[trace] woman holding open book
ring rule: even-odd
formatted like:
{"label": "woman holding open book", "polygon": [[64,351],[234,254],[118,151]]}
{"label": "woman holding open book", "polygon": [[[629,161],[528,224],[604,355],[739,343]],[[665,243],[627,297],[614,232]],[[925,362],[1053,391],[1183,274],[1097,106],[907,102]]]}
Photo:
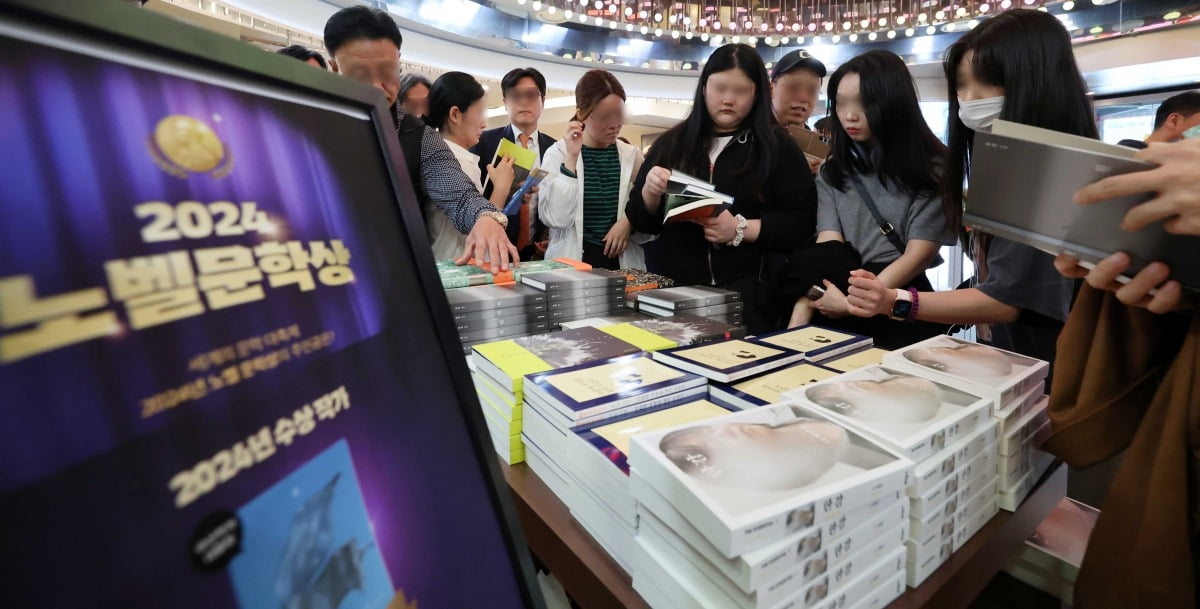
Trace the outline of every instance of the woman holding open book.
{"label": "woman holding open book", "polygon": [[[799,241],[809,241],[813,238],[816,214],[816,191],[811,173],[794,169],[808,165],[798,146],[775,122],[770,96],[770,83],[763,61],[751,46],[733,44],[720,47],[710,56],[701,73],[690,116],[656,140],[636,181],[627,212],[635,230],[661,236],[646,249],[649,270],[672,278],[678,283],[711,285],[739,292],[745,305],[744,318],[749,332],[755,334],[778,328],[777,317],[770,309],[773,300],[764,280],[771,272],[767,262],[781,259]],[[716,215],[668,222],[664,200],[672,184],[687,183],[687,179],[671,179],[678,171],[711,184],[713,190],[733,198],[731,207],[715,206]]]}
{"label": "woman holding open book", "polygon": [[546,179],[538,196],[539,216],[550,230],[550,240],[545,259],[564,257],[581,260],[596,268],[615,269],[621,268],[646,269],[645,258],[640,244],[649,237],[635,234],[626,212],[632,180],[641,167],[643,156],[640,150],[617,139],[624,121],[625,91],[612,72],[597,69],[586,72],[577,84],[575,91],[577,110],[564,135],[543,157],[542,167],[554,176]]}
{"label": "woman holding open book", "polygon": [[[818,174],[817,246],[801,248],[792,258],[780,292],[790,294],[793,310],[789,328],[810,323],[816,311],[824,317],[819,322],[873,337],[883,348],[898,348],[944,332],[944,326],[932,324],[903,324],[883,318],[865,319],[849,317],[845,293],[850,272],[862,267],[873,272],[886,287],[931,292],[932,287],[924,272],[937,257],[941,245],[954,245],[957,235],[943,214],[939,186],[945,148],[927,126],[921,113],[914,83],[903,60],[890,51],[872,51],[856,56],[838,68],[828,82],[833,134],[831,155]],[[849,266],[835,264],[837,259],[853,263]],[[807,294],[814,285],[819,289]]]}

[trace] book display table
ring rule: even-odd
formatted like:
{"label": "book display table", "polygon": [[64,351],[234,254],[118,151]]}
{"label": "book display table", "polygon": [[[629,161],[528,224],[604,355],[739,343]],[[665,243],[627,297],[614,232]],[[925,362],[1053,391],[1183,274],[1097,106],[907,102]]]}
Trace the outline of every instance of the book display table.
{"label": "book display table", "polygon": [[[570,596],[584,609],[649,609],[647,605],[633,589],[630,577],[573,518],[566,507],[525,464],[512,465],[500,464],[509,485],[527,542],[532,552],[556,577]],[[949,609],[968,606],[1017,551],[1066,494],[1066,468],[1056,462],[1040,480],[1028,497],[1014,513],[1002,511],[919,587],[909,589],[890,605],[890,609],[938,608]]]}

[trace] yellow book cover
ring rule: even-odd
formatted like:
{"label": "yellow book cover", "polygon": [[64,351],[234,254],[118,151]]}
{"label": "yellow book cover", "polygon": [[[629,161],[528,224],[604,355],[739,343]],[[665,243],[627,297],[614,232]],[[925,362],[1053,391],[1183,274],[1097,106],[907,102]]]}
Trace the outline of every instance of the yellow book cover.
{"label": "yellow book cover", "polygon": [[502,158],[506,155],[513,157],[515,166],[523,168],[531,172],[538,160],[537,153],[532,150],[523,147],[509,140],[502,138],[496,152],[496,158]]}
{"label": "yellow book cover", "polygon": [[604,332],[649,352],[677,347],[678,343],[628,323],[621,323],[597,328]]}
{"label": "yellow book cover", "polygon": [[761,337],[759,341],[805,353],[828,347],[832,345],[854,339],[854,336],[819,327],[806,326],[771,336]]}
{"label": "yellow book cover", "polygon": [[782,401],[781,394],[791,390],[837,376],[837,372],[808,364],[800,364],[735,384],[732,388],[770,403],[776,403]]}
{"label": "yellow book cover", "polygon": [[693,361],[718,371],[729,370],[752,364],[770,357],[777,356],[785,352],[779,350],[742,340],[734,340],[714,343],[691,349],[682,350],[672,353],[676,357]]}
{"label": "yellow book cover", "polygon": [[524,376],[553,369],[551,365],[518,343],[514,340],[505,340],[497,342],[474,346],[475,351],[497,367],[512,381],[511,390],[515,393],[521,389]]}
{"label": "yellow book cover", "polygon": [[562,374],[553,375],[546,381],[577,403],[585,403],[589,401],[619,394],[628,389],[647,386],[683,377],[684,373],[654,361],[647,357],[640,357],[629,361],[600,365]]}
{"label": "yellow book cover", "polygon": [[847,372],[868,366],[882,364],[884,355],[889,351],[882,349],[873,347],[868,349],[830,360],[822,363],[823,366],[842,372]]}
{"label": "yellow book cover", "polygon": [[637,434],[705,420],[728,414],[729,410],[716,405],[706,400],[699,400],[688,403],[592,429],[591,431],[605,440],[627,456],[631,437]]}

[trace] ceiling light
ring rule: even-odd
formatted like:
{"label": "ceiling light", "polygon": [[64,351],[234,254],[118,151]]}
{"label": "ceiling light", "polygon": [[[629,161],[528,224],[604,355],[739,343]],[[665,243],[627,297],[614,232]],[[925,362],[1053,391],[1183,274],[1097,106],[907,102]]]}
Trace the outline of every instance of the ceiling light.
{"label": "ceiling light", "polygon": [[720,21],[714,21],[713,24],[713,29],[717,30],[721,29],[722,25]]}
{"label": "ceiling light", "polygon": [[885,18],[880,18],[878,21],[878,25],[882,27],[887,25],[887,19]]}
{"label": "ceiling light", "polygon": [[632,7],[630,6],[626,6],[623,12],[625,16],[632,16],[633,12],[634,12]]}
{"label": "ceiling light", "polygon": [[894,39],[896,36],[896,32],[893,30],[891,30],[887,32],[887,37],[890,39]]}
{"label": "ceiling light", "polygon": [[672,30],[671,33],[671,37],[674,39],[678,39],[680,36],[680,32],[676,30]]}
{"label": "ceiling light", "polygon": [[676,24],[677,20],[677,16],[673,14],[668,16],[668,22],[671,26],[672,25]]}
{"label": "ceiling light", "polygon": [[936,20],[943,20],[945,17],[945,12],[941,10],[940,10],[936,12],[934,16]]}
{"label": "ceiling light", "polygon": [[655,12],[653,21],[655,22],[659,22],[663,21],[663,15],[660,13],[656,13]]}
{"label": "ceiling light", "polygon": [[839,43],[841,39],[840,35],[834,34],[831,39],[834,44],[835,44]]}
{"label": "ceiling light", "polygon": [[928,35],[932,35],[936,33],[936,27],[931,25],[926,30],[926,34]]}
{"label": "ceiling light", "polygon": [[553,5],[551,5],[547,7],[547,12],[552,15],[556,13],[558,9]]}
{"label": "ceiling light", "polygon": [[1176,10],[1177,11],[1171,11],[1163,15],[1163,19],[1168,21],[1175,20],[1179,19],[1181,16],[1181,12]]}
{"label": "ceiling light", "polygon": [[527,0],[517,0],[518,4],[520,5],[524,5],[526,1]]}
{"label": "ceiling light", "polygon": [[603,25],[603,18],[599,17],[595,17],[594,21],[595,25],[599,26]]}
{"label": "ceiling light", "polygon": [[869,26],[870,22],[868,19],[863,19],[860,23],[861,27],[865,28]]}
{"label": "ceiling light", "polygon": [[922,23],[927,22],[928,18],[927,14],[923,13],[922,13],[918,15],[918,21]]}
{"label": "ceiling light", "polygon": [[956,10],[955,14],[960,17],[964,16],[968,13],[965,7],[960,7]]}
{"label": "ceiling light", "polygon": [[537,11],[542,9],[542,4],[539,0],[534,0],[531,5],[533,10]]}
{"label": "ceiling light", "polygon": [[620,25],[617,21],[613,20],[612,19],[609,23],[610,30],[611,29],[617,29]]}
{"label": "ceiling light", "polygon": [[821,44],[821,40],[820,36],[814,36],[812,39],[812,44],[813,46],[817,46]]}
{"label": "ceiling light", "polygon": [[905,35],[909,37],[913,36],[915,33],[915,29],[910,27],[905,30]]}
{"label": "ceiling light", "polygon": [[1091,28],[1089,31],[1091,34],[1096,35],[1103,33],[1104,30],[1103,26],[1098,25]]}
{"label": "ceiling light", "polygon": [[833,29],[833,23],[827,21],[824,25],[825,30],[828,31],[832,31]]}
{"label": "ceiling light", "polygon": [[693,25],[692,24],[692,20],[690,16],[685,16],[683,19],[683,24],[687,26]]}
{"label": "ceiling light", "polygon": [[982,13],[986,13],[990,10],[990,6],[986,3],[979,5],[979,12]]}
{"label": "ceiling light", "polygon": [[872,32],[868,35],[868,39],[871,41],[875,41],[877,38],[877,34],[876,32]]}
{"label": "ceiling light", "polygon": [[693,69],[693,65],[689,62],[685,62],[681,66],[683,70],[691,70]]}
{"label": "ceiling light", "polygon": [[693,32],[689,31],[686,31],[684,35],[685,39],[690,40],[693,38]]}
{"label": "ceiling light", "polygon": [[742,41],[741,40],[740,36],[734,35],[731,40],[733,44],[738,44]]}
{"label": "ceiling light", "polygon": [[649,62],[645,62],[641,64],[642,69],[643,68],[647,68],[646,69],[650,68],[650,64]]}
{"label": "ceiling light", "polygon": [[1061,5],[1064,11],[1070,11],[1075,7],[1075,3],[1071,0],[1068,0]]}
{"label": "ceiling light", "polygon": [[792,24],[791,28],[793,32],[799,32],[801,28],[801,26],[798,22]]}
{"label": "ceiling light", "polygon": [[850,34],[848,38],[850,42],[856,42],[858,38],[858,36],[855,32],[854,34]]}
{"label": "ceiling light", "polygon": [[1006,9],[1010,8],[1012,4],[1010,0],[1002,0],[1001,5],[1001,9]]}
{"label": "ceiling light", "polygon": [[967,28],[969,29],[973,29],[978,26],[979,23],[978,20],[972,19],[967,24]]}
{"label": "ceiling light", "polygon": [[897,19],[897,23],[901,25],[905,23],[907,19],[907,15],[900,15]]}
{"label": "ceiling light", "polygon": [[634,30],[634,25],[628,22],[625,26],[626,31],[631,32]]}
{"label": "ceiling light", "polygon": [[566,9],[563,13],[564,18],[568,20],[572,19],[574,17],[574,13],[570,9]]}
{"label": "ceiling light", "polygon": [[657,37],[661,37],[664,31],[660,28],[656,28],[653,34]]}
{"label": "ceiling light", "polygon": [[701,34],[701,41],[706,42],[708,42],[709,38],[709,34],[706,32]]}
{"label": "ceiling light", "polygon": [[757,46],[758,42],[758,38],[754,36],[752,36],[747,40],[747,44],[751,46]]}
{"label": "ceiling light", "polygon": [[640,29],[640,33],[644,35],[648,34],[649,30],[648,26],[643,25]]}
{"label": "ceiling light", "polygon": [[617,6],[614,4],[610,3],[607,8],[607,12],[611,14],[615,14],[617,11]]}

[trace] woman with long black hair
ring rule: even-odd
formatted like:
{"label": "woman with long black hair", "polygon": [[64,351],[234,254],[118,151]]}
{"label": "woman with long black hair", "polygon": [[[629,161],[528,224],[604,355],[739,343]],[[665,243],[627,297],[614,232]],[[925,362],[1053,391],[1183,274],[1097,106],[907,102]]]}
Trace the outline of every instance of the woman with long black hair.
{"label": "woman with long black hair", "polygon": [[[815,233],[816,193],[811,173],[794,169],[808,165],[798,145],[775,123],[770,96],[770,83],[763,61],[752,47],[733,43],[714,50],[701,73],[691,114],[653,144],[635,182],[626,211],[635,231],[661,236],[646,247],[648,270],[673,278],[678,284],[707,284],[739,292],[744,302],[744,318],[750,334],[776,329],[778,316],[768,310],[772,297],[759,298],[759,291],[766,289],[767,264],[772,257],[781,258],[798,240],[810,241]],[[662,203],[673,168],[713,184],[717,190],[735,198],[731,208],[714,217],[697,221],[664,224],[665,210]]]}
{"label": "woman with long black hair", "polygon": [[[926,124],[920,110],[915,84],[903,60],[889,51],[876,50],[860,54],[840,66],[829,79],[829,92],[832,138],[831,155],[820,171],[817,181],[818,200],[817,247],[804,250],[790,261],[792,285],[804,290],[812,286],[793,280],[795,274],[811,276],[811,283],[826,290],[819,299],[801,298],[794,306],[790,327],[811,322],[814,309],[825,317],[817,322],[872,336],[883,348],[897,348],[940,333],[945,329],[937,324],[903,324],[882,318],[863,319],[847,316],[846,283],[852,270],[863,268],[874,273],[887,288],[927,291],[933,290],[924,272],[936,258],[941,245],[952,245],[956,239],[954,230],[943,214],[940,189],[941,168],[945,149]],[[829,266],[839,258],[858,263],[833,271]],[[817,269],[837,274],[829,278],[813,274]]]}
{"label": "woman with long black hair", "polygon": [[[965,195],[963,186],[971,171],[970,149],[975,131],[989,128],[996,118],[1096,139],[1097,130],[1086,86],[1076,63],[1068,32],[1054,16],[1034,10],[1018,9],[993,16],[962,37],[948,49],[944,63],[949,91],[949,144],[943,180],[943,201],[946,221],[956,228],[960,226]],[[1005,239],[971,233],[978,280],[972,288],[943,292],[911,292],[891,288],[868,270],[854,271],[848,296],[848,312],[861,316],[887,315],[941,323],[990,325],[990,342],[1000,348],[1053,362],[1057,339],[1071,306],[1075,284],[1055,271],[1053,256]]]}

